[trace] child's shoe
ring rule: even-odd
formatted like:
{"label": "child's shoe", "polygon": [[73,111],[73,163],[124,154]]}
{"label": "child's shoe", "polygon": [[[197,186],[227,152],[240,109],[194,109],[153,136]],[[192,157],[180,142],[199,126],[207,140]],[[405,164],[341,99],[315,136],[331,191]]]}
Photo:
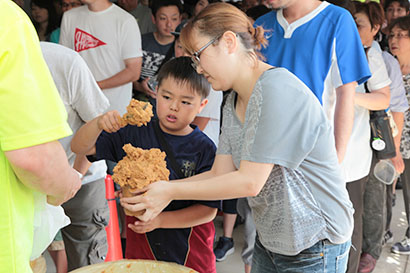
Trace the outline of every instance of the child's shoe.
{"label": "child's shoe", "polygon": [[217,245],[214,250],[214,253],[216,257],[216,261],[221,261],[225,260],[227,256],[233,253],[234,253],[234,243],[232,238],[228,238],[223,236],[221,236],[218,241]]}

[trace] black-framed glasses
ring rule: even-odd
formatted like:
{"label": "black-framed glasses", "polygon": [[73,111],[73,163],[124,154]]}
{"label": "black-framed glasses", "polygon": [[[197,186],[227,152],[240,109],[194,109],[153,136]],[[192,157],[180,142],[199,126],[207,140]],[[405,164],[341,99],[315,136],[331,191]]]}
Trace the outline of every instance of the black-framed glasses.
{"label": "black-framed glasses", "polygon": [[212,39],[202,47],[198,50],[192,54],[191,58],[192,62],[192,65],[195,70],[197,70],[197,68],[200,63],[200,54],[208,47],[217,41],[221,36],[222,35],[219,35]]}

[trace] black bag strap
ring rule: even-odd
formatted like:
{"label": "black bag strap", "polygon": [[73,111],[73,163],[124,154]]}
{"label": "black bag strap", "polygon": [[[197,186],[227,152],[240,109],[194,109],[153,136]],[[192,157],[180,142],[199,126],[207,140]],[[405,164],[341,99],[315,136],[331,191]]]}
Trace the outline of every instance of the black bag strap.
{"label": "black bag strap", "polygon": [[165,152],[169,160],[171,167],[176,173],[179,178],[183,178],[186,176],[182,173],[181,169],[176,160],[173,153],[164,137],[163,133],[159,126],[159,122],[158,119],[154,119],[153,122],[155,133],[162,148]]}

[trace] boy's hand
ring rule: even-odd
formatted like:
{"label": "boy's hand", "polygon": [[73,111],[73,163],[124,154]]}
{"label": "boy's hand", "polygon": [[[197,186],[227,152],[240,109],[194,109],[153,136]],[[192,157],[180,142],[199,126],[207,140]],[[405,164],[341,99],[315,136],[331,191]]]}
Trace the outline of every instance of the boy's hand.
{"label": "boy's hand", "polygon": [[100,116],[97,123],[98,124],[98,128],[105,131],[109,133],[112,133],[117,131],[123,127],[124,127],[124,125],[121,121],[122,119],[120,115],[117,110],[113,110],[106,113]]}
{"label": "boy's hand", "polygon": [[125,208],[131,211],[147,210],[143,215],[137,217],[139,220],[147,222],[153,219],[170,203],[172,199],[170,190],[172,186],[171,183],[164,181],[159,181],[149,185],[149,186],[143,189],[136,192],[137,196],[122,198],[120,199],[121,205]]}
{"label": "boy's hand", "polygon": [[140,221],[135,221],[134,224],[128,224],[128,227],[135,232],[141,234],[149,232],[161,227],[160,220],[160,215],[158,215],[158,216],[151,220],[146,222]]}

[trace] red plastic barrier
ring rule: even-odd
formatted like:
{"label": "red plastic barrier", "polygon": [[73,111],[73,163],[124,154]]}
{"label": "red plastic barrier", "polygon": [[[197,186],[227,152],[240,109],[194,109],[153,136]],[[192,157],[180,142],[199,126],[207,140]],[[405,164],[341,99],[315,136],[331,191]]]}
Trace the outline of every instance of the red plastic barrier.
{"label": "red plastic barrier", "polygon": [[107,175],[105,180],[106,194],[106,198],[108,203],[110,215],[108,226],[106,228],[107,237],[108,245],[108,250],[105,262],[114,261],[123,259],[123,255],[121,246],[121,242],[119,228],[117,208],[114,192],[114,184],[112,179],[110,175]]}

